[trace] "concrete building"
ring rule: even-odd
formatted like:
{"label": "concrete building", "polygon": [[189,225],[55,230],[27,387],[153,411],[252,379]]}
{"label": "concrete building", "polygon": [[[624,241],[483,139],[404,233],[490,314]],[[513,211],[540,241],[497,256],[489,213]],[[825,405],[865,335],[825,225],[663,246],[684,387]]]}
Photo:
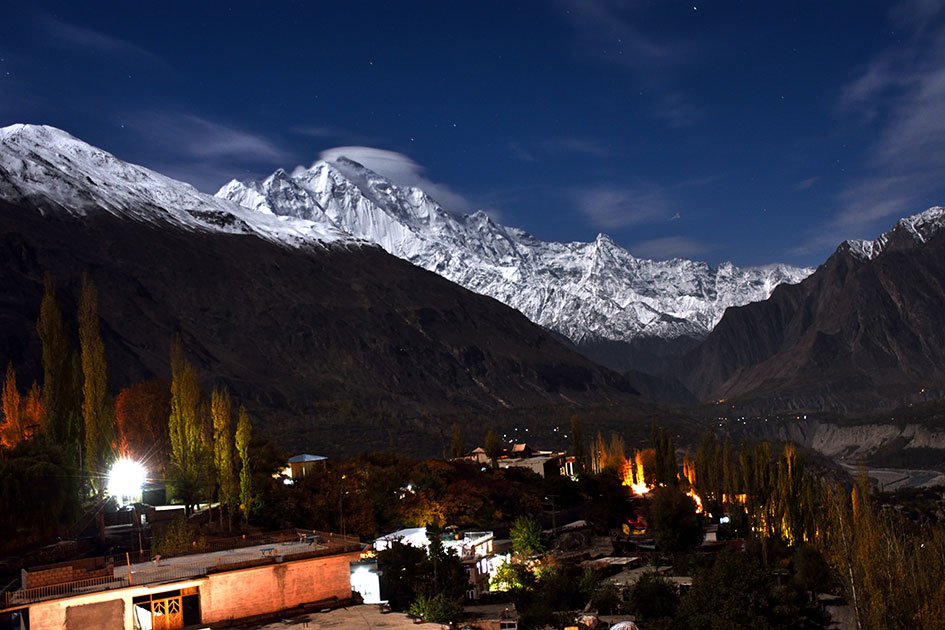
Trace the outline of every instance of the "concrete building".
{"label": "concrete building", "polygon": [[350,563],[359,559],[361,547],[356,538],[324,534],[317,537],[318,543],[292,533],[265,543],[137,563],[124,559],[96,559],[24,570],[20,589],[5,594],[0,614],[7,619],[18,619],[22,630],[56,629],[123,628],[127,630],[175,630],[191,624],[211,624],[295,610],[310,603],[325,607],[351,599]]}
{"label": "concrete building", "polygon": [[[440,539],[445,549],[454,553],[460,558],[467,576],[467,599],[476,600],[487,591],[489,581],[500,565],[508,560],[508,555],[498,555],[494,553],[494,537],[492,531],[469,531],[460,533],[443,533]],[[376,539],[373,546],[376,551],[384,551],[396,542],[425,549],[429,546],[430,542],[426,527],[402,529]],[[368,576],[359,573],[358,580],[368,580]]]}

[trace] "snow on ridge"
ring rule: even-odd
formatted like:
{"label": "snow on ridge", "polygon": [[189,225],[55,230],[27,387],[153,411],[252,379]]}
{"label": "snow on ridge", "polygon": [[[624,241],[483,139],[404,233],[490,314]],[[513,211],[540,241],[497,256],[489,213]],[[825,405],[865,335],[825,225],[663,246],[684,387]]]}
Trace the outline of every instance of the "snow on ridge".
{"label": "snow on ridge", "polygon": [[272,215],[254,211],[231,201],[202,193],[189,184],[172,179],[149,169],[121,161],[113,155],[79,140],[62,130],[50,126],[17,124],[0,129],[0,198],[13,202],[26,203],[79,215],[101,212],[143,222],[169,224],[182,229],[234,233],[250,233],[291,246],[354,240],[350,235],[334,226],[317,221]]}
{"label": "snow on ridge", "polygon": [[898,234],[906,234],[914,243],[923,243],[940,231],[945,225],[945,207],[934,206],[922,212],[902,218],[889,230],[872,240],[848,240],[841,243],[841,248],[845,247],[855,256],[863,260],[872,260],[884,252],[892,239]]}
{"label": "snow on ridge", "polygon": [[[727,307],[767,298],[781,282],[798,282],[813,271],[778,264],[740,269],[730,263],[717,266],[681,259],[658,261],[636,258],[603,233],[591,242],[554,243],[542,241],[522,230],[498,224],[482,212],[459,216],[444,208],[418,188],[398,186],[355,161],[340,158],[332,161],[318,161],[307,169],[296,169],[289,178],[309,195],[311,209],[323,211],[331,221],[354,236],[378,244],[387,251],[481,294],[488,295],[518,310],[537,323],[556,330],[576,342],[607,340],[627,341],[642,337],[703,337],[715,326]],[[252,194],[225,186],[216,195],[281,215],[295,215],[300,208],[281,196],[271,177],[261,182],[241,184]]]}

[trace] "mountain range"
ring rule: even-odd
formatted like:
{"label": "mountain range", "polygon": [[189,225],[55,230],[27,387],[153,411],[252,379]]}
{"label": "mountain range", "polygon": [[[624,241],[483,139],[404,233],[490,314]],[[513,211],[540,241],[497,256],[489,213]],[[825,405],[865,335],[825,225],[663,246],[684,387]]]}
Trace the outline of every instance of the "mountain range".
{"label": "mountain range", "polygon": [[[208,381],[219,381],[268,412],[299,418],[321,407],[369,400],[405,415],[519,408],[535,405],[642,405],[632,383],[669,398],[737,403],[738,409],[864,411],[945,397],[945,250],[945,209],[936,207],[902,220],[874,241],[846,241],[816,270],[777,265],[743,268],[682,260],[654,261],[637,258],[602,234],[591,243],[550,243],[493,221],[486,213],[452,214],[418,188],[401,186],[344,157],[287,172],[280,170],[261,182],[229,182],[214,196],[115,157],[50,126],[15,125],[0,130],[0,272],[6,289],[0,299],[0,352],[27,375],[39,375],[35,321],[44,272],[56,277],[67,312],[75,306],[79,275],[87,271],[101,288],[103,332],[120,386],[135,379],[167,373],[167,342],[178,332]],[[604,364],[653,373],[621,376],[580,356],[574,348]]]}
{"label": "mountain range", "polygon": [[345,156],[296,169],[291,175],[280,169],[262,181],[230,181],[215,195],[268,216],[302,218],[329,230],[338,230],[381,246],[386,251],[481,294],[490,296],[524,313],[529,319],[567,338],[588,357],[613,368],[660,372],[671,360],[703,339],[714,327],[728,307],[764,300],[778,284],[799,282],[813,270],[778,264],[740,268],[726,262],[716,267],[700,262],[678,259],[659,261],[637,258],[602,233],[593,242],[545,242],[520,229],[502,226],[483,212],[466,215],[453,214],[419,188],[401,186]]}
{"label": "mountain range", "polygon": [[282,433],[282,444],[312,444],[313,434],[342,443],[319,446],[328,453],[397,446],[411,451],[443,431],[436,421],[388,426],[381,420],[561,404],[576,406],[626,404],[640,399],[623,377],[593,363],[511,308],[385,253],[381,248],[317,220],[270,215],[195,191],[191,186],[126,162],[51,127],[19,125],[0,130],[0,341],[0,359],[13,361],[22,384],[41,377],[40,348],[35,329],[44,274],[53,276],[65,314],[75,314],[81,275],[87,272],[98,287],[101,324],[114,391],[142,377],[168,376],[168,348],[172,336],[179,333],[206,386],[223,384]]}

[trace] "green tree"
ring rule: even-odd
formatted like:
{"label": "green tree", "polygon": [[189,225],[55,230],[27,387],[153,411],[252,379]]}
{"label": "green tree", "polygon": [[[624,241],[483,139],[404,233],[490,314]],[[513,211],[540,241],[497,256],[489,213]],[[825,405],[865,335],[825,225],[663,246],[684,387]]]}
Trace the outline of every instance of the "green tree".
{"label": "green tree", "polygon": [[459,602],[446,596],[443,592],[428,596],[421,593],[408,609],[410,614],[421,619],[425,622],[430,623],[446,624],[457,621],[463,615],[463,607]]}
{"label": "green tree", "polygon": [[636,614],[637,620],[648,622],[671,619],[675,614],[680,600],[679,589],[675,584],[657,571],[648,571],[643,573],[635,584],[629,588],[628,599],[629,606]]}
{"label": "green tree", "polygon": [[73,456],[78,456],[79,437],[71,420],[72,411],[70,407],[75,401],[69,396],[73,379],[69,337],[69,333],[55,294],[55,285],[50,275],[44,277],[44,290],[37,325],[37,331],[42,344],[43,383],[42,391],[47,433],[57,443],[65,445],[72,451]]}
{"label": "green tree", "polygon": [[690,551],[703,541],[703,530],[696,514],[696,506],[694,500],[674,486],[660,486],[648,493],[646,506],[648,530],[652,535],[657,546],[662,551],[674,554]]}
{"label": "green tree", "polygon": [[78,480],[66,449],[41,435],[34,439],[23,441],[0,457],[0,534],[6,542],[15,539],[35,540],[39,537],[53,535],[64,526],[70,526],[78,515],[80,494]]}
{"label": "green tree", "polygon": [[454,423],[451,429],[451,433],[450,454],[452,458],[462,458],[466,453],[466,448],[461,429],[459,425]]}
{"label": "green tree", "polygon": [[90,476],[93,488],[100,494],[104,491],[105,474],[112,456],[115,434],[112,408],[108,400],[106,363],[99,325],[97,289],[87,275],[83,275],[78,317],[83,381],[82,412],[85,441],[85,467]]}
{"label": "green tree", "polygon": [[497,461],[502,447],[498,437],[494,429],[490,428],[485,437],[483,448],[494,469],[497,465]]}
{"label": "green tree", "polygon": [[545,552],[547,548],[540,525],[535,519],[530,516],[520,516],[514,522],[510,530],[510,536],[512,543],[513,552],[516,556],[525,558],[539,555]]}
{"label": "green tree", "polygon": [[769,571],[747,554],[725,551],[716,556],[711,566],[695,572],[692,586],[687,594],[682,597],[677,613],[677,620],[683,627],[698,628],[810,628],[823,627],[817,611],[804,608],[802,599],[794,590],[777,587]]}
{"label": "green tree", "polygon": [[171,400],[168,430],[171,448],[170,473],[176,495],[184,504],[188,511],[197,501],[204,481],[206,458],[204,447],[203,427],[199,417],[200,401],[201,395],[196,371],[193,365],[186,360],[180,339],[176,336],[171,345]]}
{"label": "green tree", "polygon": [[503,592],[514,591],[530,588],[534,586],[535,580],[534,574],[522,563],[513,561],[509,561],[502,564],[497,568],[495,573],[490,580],[490,590]]}
{"label": "green tree", "polygon": [[[232,408],[228,391],[224,388],[223,390],[214,389],[211,398],[211,415],[214,433],[213,437],[214,463],[220,491],[220,500],[221,508],[225,506],[228,517],[228,528],[232,531],[232,520],[233,514],[238,508],[240,500],[239,484],[235,471],[234,433],[233,429]],[[223,509],[220,513],[220,520],[222,529]]]}
{"label": "green tree", "polygon": [[244,407],[240,406],[238,414],[238,419],[235,440],[236,447],[240,460],[240,473],[239,477],[240,499],[244,515],[248,521],[253,500],[252,464],[249,447],[252,434],[252,425],[248,414]]}
{"label": "green tree", "polygon": [[378,552],[377,557],[378,568],[380,572],[380,585],[381,591],[393,609],[401,611],[406,610],[416,598],[416,587],[424,578],[426,553],[423,549],[404,544],[395,540],[387,549]]}

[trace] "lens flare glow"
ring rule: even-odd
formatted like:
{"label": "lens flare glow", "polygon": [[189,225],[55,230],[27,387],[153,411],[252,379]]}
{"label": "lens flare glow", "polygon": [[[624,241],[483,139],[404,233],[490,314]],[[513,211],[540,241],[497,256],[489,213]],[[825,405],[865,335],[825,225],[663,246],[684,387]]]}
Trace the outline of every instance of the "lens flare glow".
{"label": "lens flare glow", "polygon": [[109,473],[108,477],[107,490],[109,494],[118,498],[123,501],[132,501],[137,500],[141,497],[142,487],[146,479],[146,469],[142,464],[131,459],[122,458],[116,461]]}

